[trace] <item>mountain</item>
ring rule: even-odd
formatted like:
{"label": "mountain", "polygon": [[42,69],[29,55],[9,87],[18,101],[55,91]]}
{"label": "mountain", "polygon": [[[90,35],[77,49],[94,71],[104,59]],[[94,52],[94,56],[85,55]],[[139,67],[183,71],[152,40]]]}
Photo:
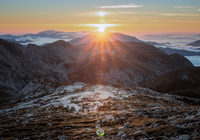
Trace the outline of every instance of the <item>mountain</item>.
{"label": "mountain", "polygon": [[193,66],[191,62],[181,55],[169,55],[153,46],[142,43],[129,42],[111,41],[107,41],[102,38],[102,40],[98,42],[91,42],[87,44],[82,44],[74,46],[64,41],[60,40],[42,47],[33,44],[29,44],[25,47],[19,44],[6,41],[1,39],[0,44],[1,48],[0,53],[1,74],[0,78],[1,84],[1,96],[11,97],[10,100],[22,97],[25,93],[22,92],[30,86],[30,93],[33,94],[32,90],[34,81],[42,80],[51,81],[52,85],[59,83],[64,83],[72,84],[75,82],[81,82],[89,84],[94,84],[98,83],[105,84],[117,84],[125,86],[135,86],[142,82],[155,77],[175,68],[185,66]]}
{"label": "mountain", "polygon": [[91,32],[82,31],[80,32],[67,32],[51,30],[45,30],[47,31],[42,31],[38,33],[34,34],[15,35],[6,34],[4,35],[0,35],[0,39],[1,38],[8,41],[18,43],[22,43],[20,44],[26,45],[30,43],[35,43],[33,44],[41,45],[46,43],[50,43],[55,41],[56,38],[56,40],[60,39],[64,39],[68,41],[72,39],[74,39],[78,37],[82,37],[91,34]]}
{"label": "mountain", "polygon": [[159,47],[159,49],[160,49],[166,52],[166,53],[170,55],[171,54],[175,54],[175,53],[185,56],[195,56],[200,55],[200,53],[198,52],[184,50],[176,49],[169,48],[167,47],[168,48]]}
{"label": "mountain", "polygon": [[56,34],[65,33],[63,31],[59,31],[51,30],[47,30],[45,31],[39,32],[38,35],[49,35]]}
{"label": "mountain", "polygon": [[192,97],[196,98],[200,98],[200,90],[199,86],[200,82],[200,67],[181,67],[168,72],[161,75],[152,79],[141,84],[140,86],[144,87],[149,88],[158,92],[166,93],[171,94],[182,96]]}
{"label": "mountain", "polygon": [[187,44],[187,46],[189,46],[200,47],[200,40],[197,40],[197,41]]}
{"label": "mountain", "polygon": [[119,33],[112,33],[106,32],[108,33],[101,33],[91,34],[84,37],[82,37],[76,38],[68,42],[73,45],[83,44],[87,44],[88,43],[97,41],[101,39],[103,35],[104,39],[104,41],[116,41],[127,42],[131,42],[144,43],[144,42],[140,40],[135,37]]}
{"label": "mountain", "polygon": [[102,43],[92,42],[88,44],[83,45],[78,49],[82,50],[73,57],[78,58],[78,61],[71,66],[75,68],[72,73],[70,73],[69,77],[70,81],[72,80],[73,82],[78,81],[86,83],[105,83],[120,84],[126,86],[134,86],[144,81],[145,80],[150,79],[172,69],[178,67],[188,65],[193,67],[192,63],[182,56],[177,54],[175,55],[168,55],[162,51],[152,46],[142,43],[126,42],[113,41],[115,42],[108,42]]}
{"label": "mountain", "polygon": [[[57,140],[76,139],[86,140],[91,139],[99,139],[95,132],[100,128],[104,129],[105,133],[101,139],[109,140],[114,139],[175,139],[179,140],[188,139],[200,139],[199,126],[200,109],[199,107],[200,103],[199,99],[191,97],[184,97],[176,95],[160,93],[150,89],[136,86],[140,83],[156,77],[175,68],[184,69],[188,65],[190,69],[194,68],[191,62],[183,56],[178,54],[168,55],[163,51],[153,46],[144,43],[113,41],[107,41],[103,38],[100,40],[86,44],[81,44],[74,46],[62,40],[57,41],[41,47],[34,44],[29,44],[25,47],[19,44],[0,39],[0,138],[5,139],[59,139]],[[186,85],[192,81],[187,78],[192,78],[198,81],[199,77],[199,70],[188,70],[185,76],[181,75],[184,80],[186,88],[193,88],[193,86]],[[172,78],[176,77],[180,71],[177,71]],[[194,90],[199,90],[194,87]]]}
{"label": "mountain", "polygon": [[[59,64],[67,62],[63,58],[64,58],[68,57],[66,56],[62,58],[60,55],[55,53],[53,50],[49,50],[39,46],[32,44],[30,44],[26,47],[23,46],[17,43],[14,43],[10,42],[0,39],[0,65],[1,69],[0,78],[0,90],[1,88],[0,96],[3,97],[13,97],[18,94],[21,90],[33,80],[34,80],[45,77],[47,79],[54,81],[60,81],[62,82],[66,81],[65,78],[67,76],[64,67],[60,66]],[[71,60],[69,57],[69,61]]]}

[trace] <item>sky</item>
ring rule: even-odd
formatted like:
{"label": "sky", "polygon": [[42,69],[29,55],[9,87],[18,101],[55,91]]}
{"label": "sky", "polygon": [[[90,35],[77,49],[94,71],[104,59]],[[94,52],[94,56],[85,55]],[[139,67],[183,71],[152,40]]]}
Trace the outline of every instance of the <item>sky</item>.
{"label": "sky", "polygon": [[200,0],[129,0],[0,0],[0,34],[14,34],[37,33],[46,30],[53,30],[69,32],[82,31],[102,31],[107,30],[113,32],[120,32],[130,34],[142,34],[177,33],[200,33]]}

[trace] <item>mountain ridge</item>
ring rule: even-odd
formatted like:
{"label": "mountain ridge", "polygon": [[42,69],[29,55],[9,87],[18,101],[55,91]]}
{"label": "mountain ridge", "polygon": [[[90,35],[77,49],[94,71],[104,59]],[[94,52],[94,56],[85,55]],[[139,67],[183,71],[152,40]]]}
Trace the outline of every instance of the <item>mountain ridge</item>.
{"label": "mountain ridge", "polygon": [[[0,65],[3,71],[1,73],[1,81],[6,81],[0,84],[3,92],[2,97],[6,94],[11,96],[16,95],[27,85],[31,82],[44,77],[53,81],[59,81],[64,84],[65,83],[72,84],[75,82],[82,82],[90,84],[100,83],[101,84],[119,84],[125,86],[135,86],[144,81],[155,77],[177,67],[188,66],[193,66],[191,62],[182,56],[171,56],[153,46],[142,43],[114,41],[94,42],[90,42],[89,44],[85,44],[74,46],[64,41],[57,41],[46,46],[42,47],[32,44],[30,44],[26,47],[19,44],[13,43],[6,41],[7,43],[1,44],[2,49],[0,51],[1,58]],[[12,47],[18,46],[19,50],[9,49],[9,45]],[[9,91],[6,87],[12,87]],[[12,54],[8,52],[12,52]]]}

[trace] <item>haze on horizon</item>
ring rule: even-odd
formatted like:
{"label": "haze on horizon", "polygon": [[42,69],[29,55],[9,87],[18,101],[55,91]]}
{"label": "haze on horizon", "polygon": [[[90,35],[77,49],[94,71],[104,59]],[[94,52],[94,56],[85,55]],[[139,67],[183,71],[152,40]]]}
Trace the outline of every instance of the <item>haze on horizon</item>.
{"label": "haze on horizon", "polygon": [[195,0],[191,1],[185,0],[171,0],[165,1],[155,0],[151,1],[147,0],[100,0],[102,1],[96,0],[73,1],[59,0],[56,1],[52,0],[36,0],[32,1],[22,0],[0,0],[0,17],[1,21],[0,26],[0,34],[14,34],[37,33],[41,31],[50,29],[67,32],[80,31],[98,31],[102,32],[107,29],[108,31],[119,32],[130,34],[157,33],[170,33],[174,32],[179,33],[199,33],[200,31],[199,25],[200,21],[200,0]]}

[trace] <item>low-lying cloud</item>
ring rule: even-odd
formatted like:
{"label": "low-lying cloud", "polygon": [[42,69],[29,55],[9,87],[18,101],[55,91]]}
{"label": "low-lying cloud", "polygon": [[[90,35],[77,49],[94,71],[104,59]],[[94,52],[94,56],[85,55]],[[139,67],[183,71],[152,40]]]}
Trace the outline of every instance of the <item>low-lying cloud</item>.
{"label": "low-lying cloud", "polygon": [[143,5],[136,5],[131,3],[127,5],[117,5],[103,6],[98,6],[98,8],[134,8],[143,7]]}

